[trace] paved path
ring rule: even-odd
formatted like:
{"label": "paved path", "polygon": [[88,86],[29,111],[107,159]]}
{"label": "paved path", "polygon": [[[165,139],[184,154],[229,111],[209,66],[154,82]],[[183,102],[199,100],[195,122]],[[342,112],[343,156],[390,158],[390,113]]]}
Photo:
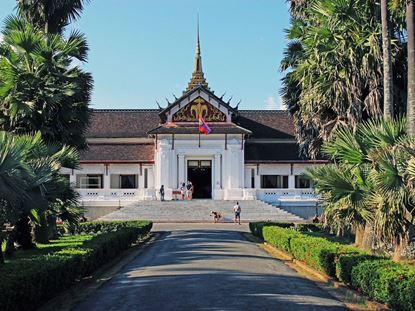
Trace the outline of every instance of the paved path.
{"label": "paved path", "polygon": [[152,245],[123,268],[118,275],[106,283],[74,310],[157,310],[279,310],[344,310],[343,305],[311,282],[303,278],[281,262],[272,258],[254,243],[247,241],[239,231],[247,231],[247,225],[238,226],[231,224],[157,224],[154,229],[162,233],[160,238]]}

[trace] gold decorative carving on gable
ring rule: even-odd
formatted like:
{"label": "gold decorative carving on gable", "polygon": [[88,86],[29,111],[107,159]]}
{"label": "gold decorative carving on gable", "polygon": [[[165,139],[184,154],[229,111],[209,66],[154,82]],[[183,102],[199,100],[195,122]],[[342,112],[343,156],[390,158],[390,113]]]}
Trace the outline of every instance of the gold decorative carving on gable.
{"label": "gold decorative carving on gable", "polygon": [[172,122],[198,122],[199,116],[201,114],[206,122],[226,122],[226,115],[221,111],[217,108],[213,106],[203,99],[204,98],[199,97],[175,113],[172,118]]}

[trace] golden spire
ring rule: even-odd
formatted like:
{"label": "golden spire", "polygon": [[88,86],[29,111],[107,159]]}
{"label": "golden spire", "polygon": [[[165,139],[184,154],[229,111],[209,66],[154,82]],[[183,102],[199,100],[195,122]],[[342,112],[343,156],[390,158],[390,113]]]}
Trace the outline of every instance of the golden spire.
{"label": "golden spire", "polygon": [[200,47],[199,30],[199,17],[198,15],[197,24],[197,34],[196,51],[194,67],[194,70],[192,74],[192,77],[185,92],[187,92],[200,85],[201,85],[209,89],[208,84],[204,78],[204,74],[202,68],[202,63]]}

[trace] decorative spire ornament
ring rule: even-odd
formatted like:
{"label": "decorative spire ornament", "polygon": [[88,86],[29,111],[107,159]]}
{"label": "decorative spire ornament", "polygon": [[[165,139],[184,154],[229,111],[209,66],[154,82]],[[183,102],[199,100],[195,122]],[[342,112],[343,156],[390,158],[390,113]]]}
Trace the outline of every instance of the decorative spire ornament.
{"label": "decorative spire ornament", "polygon": [[192,77],[185,92],[187,92],[195,88],[196,87],[201,85],[208,89],[209,89],[208,84],[204,78],[204,74],[202,68],[202,62],[200,45],[199,30],[199,17],[198,15],[197,22],[197,33],[196,52],[194,66],[194,70],[192,74]]}

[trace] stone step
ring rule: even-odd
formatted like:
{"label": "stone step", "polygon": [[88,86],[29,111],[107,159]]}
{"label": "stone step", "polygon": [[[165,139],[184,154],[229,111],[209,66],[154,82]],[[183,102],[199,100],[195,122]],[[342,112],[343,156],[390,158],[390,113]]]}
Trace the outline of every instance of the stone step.
{"label": "stone step", "polygon": [[[212,217],[209,215],[211,210],[219,211],[223,216],[223,221],[232,221],[233,217],[233,207],[236,201],[200,200],[194,200],[190,201],[145,201],[135,202],[125,207],[111,213],[100,218],[102,220],[123,220],[146,219],[156,222],[165,222],[169,221],[176,222],[201,222],[212,221]],[[304,221],[304,219],[281,209],[261,201],[256,200],[254,201],[241,201],[240,203],[242,210],[241,217],[243,221],[260,221],[264,220],[281,221],[293,221],[297,222]]]}

